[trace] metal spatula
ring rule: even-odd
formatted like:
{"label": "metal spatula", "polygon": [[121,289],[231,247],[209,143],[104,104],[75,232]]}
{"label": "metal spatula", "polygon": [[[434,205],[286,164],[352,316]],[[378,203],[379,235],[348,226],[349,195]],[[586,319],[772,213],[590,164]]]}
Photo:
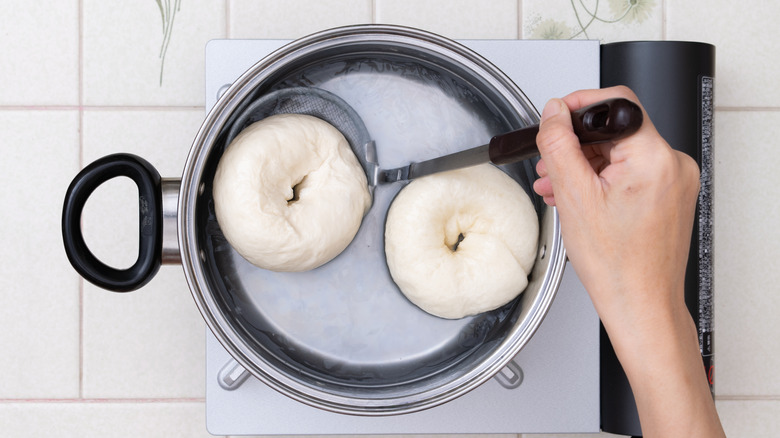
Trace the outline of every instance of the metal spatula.
{"label": "metal spatula", "polygon": [[[394,182],[412,179],[432,174],[490,162],[498,165],[511,163],[531,158],[539,155],[536,138],[540,125],[533,125],[493,137],[488,144],[432,159],[393,169],[379,171],[378,179],[380,183]],[[572,119],[574,130],[583,145],[617,140],[629,136],[638,130],[643,120],[642,112],[638,105],[626,99],[616,98],[599,102],[582,108],[572,113]]]}

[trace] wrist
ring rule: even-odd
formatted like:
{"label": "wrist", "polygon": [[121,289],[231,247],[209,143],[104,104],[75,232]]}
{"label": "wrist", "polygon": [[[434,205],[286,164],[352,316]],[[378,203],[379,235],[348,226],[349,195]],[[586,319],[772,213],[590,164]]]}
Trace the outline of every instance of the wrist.
{"label": "wrist", "polygon": [[695,323],[683,302],[679,300],[675,305],[649,306],[643,314],[631,321],[627,318],[610,320],[611,326],[605,326],[618,358],[627,376],[636,401],[644,436],[651,437],[657,436],[672,437],[722,436],[718,428],[719,423],[701,357]]}
{"label": "wrist", "polygon": [[[612,298],[598,309],[599,315],[616,353],[621,361],[637,361],[644,364],[650,364],[659,359],[659,355],[681,355],[683,351],[698,350],[698,338],[694,322],[684,302],[682,286],[679,291],[664,293],[658,290],[633,291],[629,294],[613,294]],[[650,352],[654,352],[652,357],[648,357]]]}

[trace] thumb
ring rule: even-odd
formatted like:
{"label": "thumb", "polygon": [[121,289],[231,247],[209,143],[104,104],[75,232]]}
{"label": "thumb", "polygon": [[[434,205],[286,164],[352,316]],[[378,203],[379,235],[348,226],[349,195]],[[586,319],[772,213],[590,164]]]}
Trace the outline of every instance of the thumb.
{"label": "thumb", "polygon": [[575,189],[593,177],[594,172],[583,152],[578,138],[573,130],[570,111],[565,102],[560,99],[551,99],[545,106],[542,113],[539,132],[537,136],[537,143],[545,170],[557,195],[569,192],[569,187]]}

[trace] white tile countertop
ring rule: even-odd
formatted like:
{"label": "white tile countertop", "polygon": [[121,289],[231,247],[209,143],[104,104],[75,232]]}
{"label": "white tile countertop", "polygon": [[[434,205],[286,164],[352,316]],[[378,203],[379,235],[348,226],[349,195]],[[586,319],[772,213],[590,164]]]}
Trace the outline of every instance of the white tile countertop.
{"label": "white tile countertop", "polygon": [[[2,184],[0,199],[5,229],[0,247],[0,437],[209,437],[205,427],[204,370],[205,326],[193,303],[180,267],[163,267],[157,277],[141,290],[127,294],[109,293],[81,280],[66,260],[59,228],[64,191],[81,166],[112,152],[131,152],[147,158],[164,176],[179,177],[192,140],[204,118],[204,48],[208,40],[222,38],[294,38],[333,26],[360,23],[388,23],[414,26],[458,39],[585,38],[607,42],[646,39],[697,40],[717,46],[715,137],[715,305],[716,403],[729,437],[771,437],[780,429],[780,325],[778,321],[780,272],[775,265],[780,256],[780,171],[780,87],[776,83],[780,35],[772,31],[780,18],[780,5],[770,2],[747,6],[744,2],[688,0],[497,0],[195,0],[112,2],[93,0],[45,0],[30,2],[0,0],[0,41],[4,50],[0,70],[0,132]],[[137,195],[130,181],[120,178],[102,186],[88,203],[83,220],[87,241],[100,258],[117,266],[130,266],[137,250]]]}

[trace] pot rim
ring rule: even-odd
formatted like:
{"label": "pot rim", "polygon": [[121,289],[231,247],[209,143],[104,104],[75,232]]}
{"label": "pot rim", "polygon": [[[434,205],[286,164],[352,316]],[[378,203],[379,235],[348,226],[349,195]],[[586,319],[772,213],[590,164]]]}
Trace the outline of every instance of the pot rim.
{"label": "pot rim", "polygon": [[262,361],[231,327],[229,319],[220,311],[201,266],[206,256],[199,248],[194,217],[198,197],[204,188],[203,179],[205,163],[219,134],[225,127],[240,104],[252,91],[291,57],[347,43],[375,42],[393,44],[412,44],[414,48],[449,57],[467,70],[472,71],[498,90],[506,90],[515,96],[510,102],[524,107],[514,108],[521,114],[537,115],[517,85],[495,66],[470,49],[454,41],[426,31],[402,26],[373,24],[348,26],[324,30],[291,42],[262,59],[240,76],[228,89],[209,112],[196,136],[184,166],[179,195],[177,232],[184,274],[195,302],[208,327],[226,350],[240,365],[268,386],[302,403],[337,413],[371,416],[411,413],[439,405],[463,395],[493,377],[516,355],[533,335],[545,316],[558,289],[565,264],[566,256],[561,237],[557,209],[547,208],[543,221],[548,222],[553,234],[551,244],[545,248],[547,257],[552,257],[541,284],[542,289],[527,317],[518,323],[492,352],[478,365],[459,377],[439,386],[428,388],[405,397],[383,398],[369,398],[347,397],[304,385],[271,366],[260,366],[255,359]]}

